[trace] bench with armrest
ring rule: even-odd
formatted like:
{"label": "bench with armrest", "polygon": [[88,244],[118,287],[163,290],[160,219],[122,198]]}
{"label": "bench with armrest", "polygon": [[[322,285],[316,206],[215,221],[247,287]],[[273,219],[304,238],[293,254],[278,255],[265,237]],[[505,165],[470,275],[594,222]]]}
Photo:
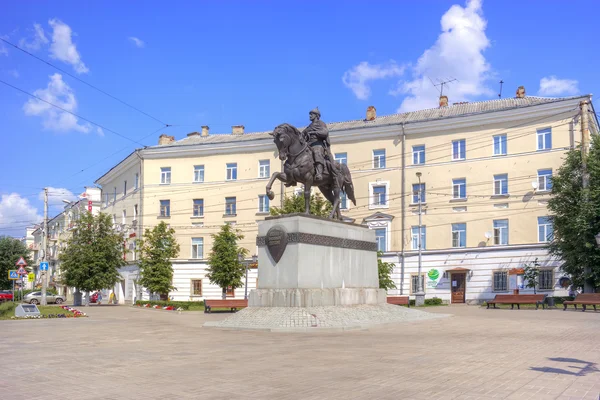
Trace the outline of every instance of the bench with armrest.
{"label": "bench with armrest", "polygon": [[388,296],[387,298],[387,302],[388,304],[399,305],[407,305],[409,308],[410,306],[409,296]]}
{"label": "bench with armrest", "polygon": [[226,300],[220,299],[205,299],[204,301],[205,313],[211,313],[213,307],[218,308],[230,308],[232,312],[237,311],[238,308],[244,308],[248,306],[248,299],[224,299]]}
{"label": "bench with armrest", "polygon": [[582,305],[582,311],[585,312],[586,310],[586,306],[589,305],[593,306],[595,312],[596,310],[596,306],[600,304],[600,293],[580,293],[575,299],[571,301],[563,301],[563,310],[567,310],[567,305],[573,305],[576,310],[578,305]]}
{"label": "bench with armrest", "polygon": [[514,305],[516,304],[519,310],[521,304],[535,304],[538,310],[540,303],[544,309],[545,307],[545,302],[546,294],[497,294],[493,300],[486,301],[488,310],[491,304],[496,308],[496,304],[511,304],[511,309],[514,309]]}

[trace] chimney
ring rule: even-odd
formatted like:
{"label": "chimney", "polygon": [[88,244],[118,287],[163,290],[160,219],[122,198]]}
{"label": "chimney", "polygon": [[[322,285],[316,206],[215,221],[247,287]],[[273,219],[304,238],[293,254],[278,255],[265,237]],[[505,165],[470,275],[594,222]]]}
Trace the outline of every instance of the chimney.
{"label": "chimney", "polygon": [[444,95],[441,95],[439,99],[439,107],[447,107],[448,105],[448,97]]}
{"label": "chimney", "polygon": [[232,126],[232,134],[235,135],[243,135],[244,133],[244,126],[242,125],[234,125],[236,126]]}
{"label": "chimney", "polygon": [[369,106],[367,109],[366,116],[366,120],[368,121],[372,121],[376,119],[376,108],[373,106]]}
{"label": "chimney", "polygon": [[202,126],[201,129],[202,127],[202,132],[201,136],[204,137],[210,136],[209,135],[209,126]]}
{"label": "chimney", "polygon": [[170,136],[165,134],[161,134],[159,137],[158,145],[166,145],[171,143],[175,141],[175,140],[174,136]]}
{"label": "chimney", "polygon": [[524,98],[526,95],[525,87],[523,86],[519,86],[516,92],[516,98]]}
{"label": "chimney", "polygon": [[200,134],[199,132],[190,132],[192,133],[188,133],[187,136],[188,137],[194,137],[198,136],[199,138]]}

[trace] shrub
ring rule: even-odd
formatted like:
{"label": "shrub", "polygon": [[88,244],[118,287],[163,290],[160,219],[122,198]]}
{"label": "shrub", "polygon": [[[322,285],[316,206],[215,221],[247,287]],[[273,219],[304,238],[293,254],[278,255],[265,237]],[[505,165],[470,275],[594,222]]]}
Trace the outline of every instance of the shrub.
{"label": "shrub", "polygon": [[555,304],[563,304],[565,300],[566,301],[570,301],[574,299],[572,296],[553,296]]}
{"label": "shrub", "polygon": [[14,315],[14,311],[17,305],[17,303],[9,302],[5,302],[0,304],[0,319],[4,319],[9,318]]}
{"label": "shrub", "polygon": [[430,299],[425,299],[424,304],[425,302],[425,305],[435,306],[436,305],[442,305],[443,303],[442,299],[440,298],[435,297]]}
{"label": "shrub", "polygon": [[167,306],[172,306],[175,308],[181,308],[184,310],[203,308],[204,304],[203,300],[199,302],[195,301],[178,301],[148,300],[149,301],[141,300],[137,300],[135,304],[138,305],[143,305],[147,304],[154,305],[158,305],[162,307]]}

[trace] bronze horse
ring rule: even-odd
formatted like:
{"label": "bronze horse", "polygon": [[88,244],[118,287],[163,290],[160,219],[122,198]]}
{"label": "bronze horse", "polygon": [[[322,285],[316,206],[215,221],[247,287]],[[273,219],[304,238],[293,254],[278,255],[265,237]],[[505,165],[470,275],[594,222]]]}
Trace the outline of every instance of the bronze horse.
{"label": "bronze horse", "polygon": [[[277,172],[273,173],[269,182],[266,187],[266,193],[270,200],[274,200],[275,194],[271,189],[274,182],[277,178],[288,186],[294,185],[298,182],[304,184],[305,213],[310,214],[310,205],[311,187],[317,185],[327,200],[333,205],[329,218],[341,219],[340,204],[340,191],[346,193],[349,199],[356,205],[353,185],[350,172],[347,165],[339,163],[333,160],[329,160],[328,165],[323,172],[322,180],[315,181],[315,172],[313,156],[306,140],[298,129],[288,124],[281,124],[275,128],[271,134],[278,149],[280,160],[285,160],[283,172]],[[335,186],[330,168],[338,168],[338,182]]]}

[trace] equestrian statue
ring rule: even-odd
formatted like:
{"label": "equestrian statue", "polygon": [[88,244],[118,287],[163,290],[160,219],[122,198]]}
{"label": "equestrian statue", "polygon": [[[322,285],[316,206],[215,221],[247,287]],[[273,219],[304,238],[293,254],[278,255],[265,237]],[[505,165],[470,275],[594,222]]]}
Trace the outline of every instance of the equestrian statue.
{"label": "equestrian statue", "polygon": [[269,182],[266,187],[266,193],[270,200],[274,200],[275,193],[270,189],[277,178],[288,187],[295,186],[298,182],[304,184],[305,213],[310,215],[310,206],[311,188],[316,185],[332,205],[332,210],[328,218],[342,219],[340,208],[340,193],[344,192],[351,201],[356,205],[353,186],[350,172],[346,164],[337,162],[333,157],[330,148],[329,132],[326,124],[320,119],[321,115],[317,107],[309,112],[311,124],[306,128],[302,132],[293,126],[286,123],[277,126],[271,134],[278,150],[280,160],[284,160],[284,171],[273,173]]}

